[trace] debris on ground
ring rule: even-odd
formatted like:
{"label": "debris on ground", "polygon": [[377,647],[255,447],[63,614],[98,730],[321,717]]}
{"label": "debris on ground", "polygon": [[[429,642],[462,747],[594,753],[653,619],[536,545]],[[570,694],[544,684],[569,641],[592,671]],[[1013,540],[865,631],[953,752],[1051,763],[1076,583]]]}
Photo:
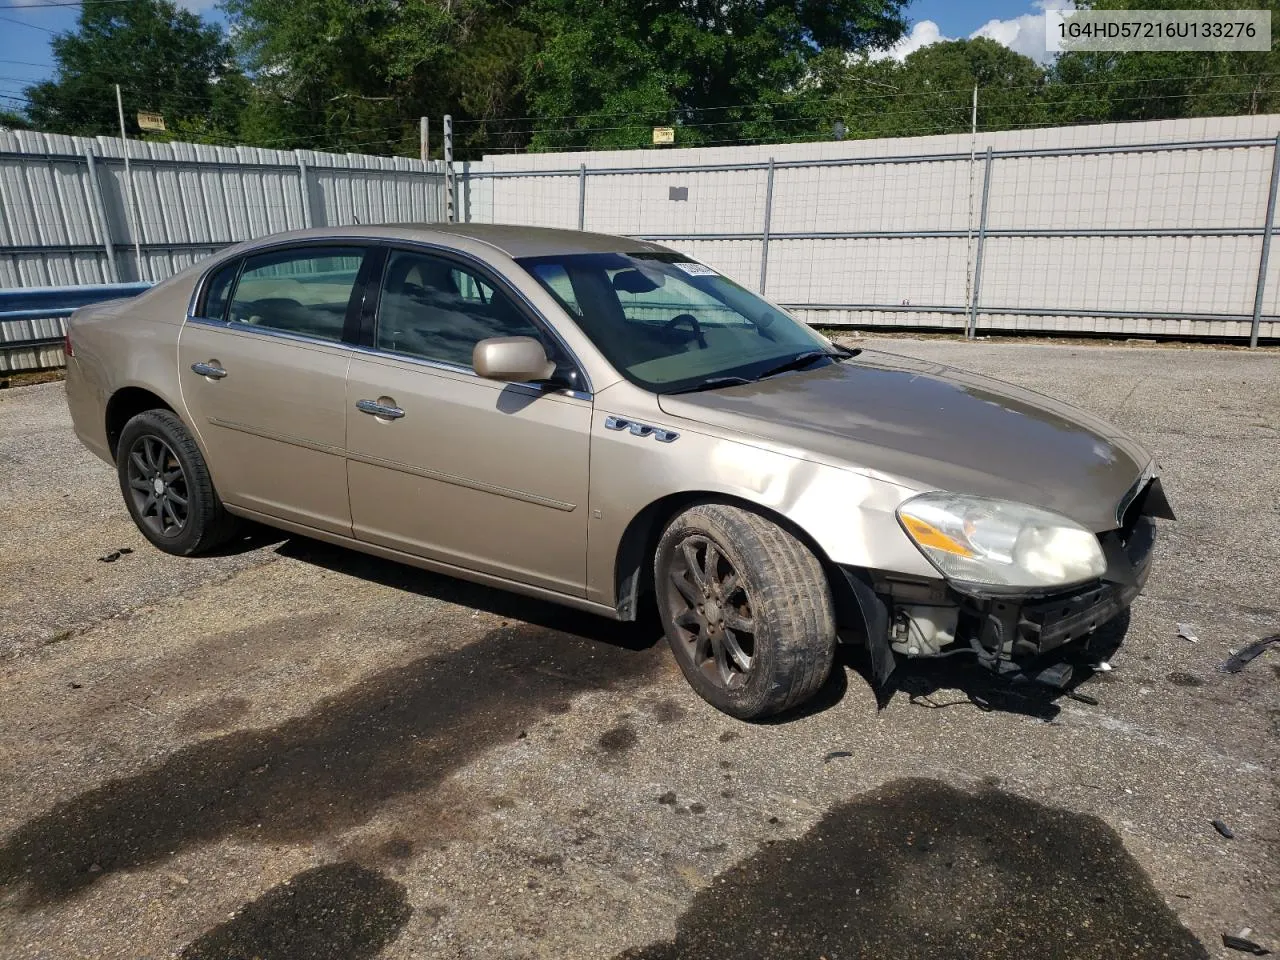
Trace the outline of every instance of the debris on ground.
{"label": "debris on ground", "polygon": [[667,791],[658,798],[657,802],[662,805],[666,805],[670,806],[676,804],[677,794],[673,791]]}
{"label": "debris on ground", "polygon": [[1221,819],[1215,819],[1210,821],[1215,830],[1225,838],[1230,839],[1234,839],[1234,832]]}
{"label": "debris on ground", "polygon": [[1101,661],[1092,665],[1091,669],[1097,672],[1103,673],[1106,672],[1111,672],[1113,669],[1112,665],[1107,661]]}
{"label": "debris on ground", "polygon": [[1280,634],[1274,634],[1254,642],[1239,651],[1234,653],[1218,667],[1220,671],[1226,673],[1239,673],[1246,665],[1259,656],[1271,645],[1280,642]]}
{"label": "debris on ground", "polygon": [[1270,955],[1271,951],[1251,940],[1245,935],[1252,931],[1247,928],[1239,935],[1235,936],[1227,934],[1222,934],[1223,945],[1230,949],[1258,956]]}
{"label": "debris on ground", "polygon": [[112,551],[98,558],[100,562],[109,563],[115,562],[125,555],[133,553],[132,549],[127,547],[123,547],[116,550]]}
{"label": "debris on ground", "polygon": [[1075,691],[1070,691],[1065,695],[1070,699],[1092,706],[1098,706],[1100,701],[1089,695],[1080,693]]}
{"label": "debris on ground", "polygon": [[1193,625],[1188,623],[1177,623],[1177,635],[1183,639],[1193,643],[1199,643],[1199,638],[1195,633]]}
{"label": "debris on ground", "polygon": [[854,755],[848,751],[831,751],[826,754],[824,758],[824,763],[827,763],[834,759],[841,758],[848,758]]}

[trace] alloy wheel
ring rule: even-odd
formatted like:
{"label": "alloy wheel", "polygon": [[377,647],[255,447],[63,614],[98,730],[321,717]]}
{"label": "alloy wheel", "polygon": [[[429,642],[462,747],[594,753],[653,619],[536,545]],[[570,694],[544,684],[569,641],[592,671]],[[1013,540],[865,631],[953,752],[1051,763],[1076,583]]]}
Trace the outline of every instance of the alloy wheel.
{"label": "alloy wheel", "polygon": [[130,448],[128,460],[128,486],[139,518],[154,533],[162,537],[176,537],[183,531],[189,519],[189,493],[186,476],[181,463],[173,449],[162,438],[148,434],[138,438]]}
{"label": "alloy wheel", "polygon": [[669,570],[669,583],[665,591],[667,611],[679,634],[679,647],[698,669],[721,688],[735,688],[745,684],[753,669],[755,653],[755,626],[751,600],[742,578],[721,549],[708,537],[694,534],[684,538],[676,547]]}

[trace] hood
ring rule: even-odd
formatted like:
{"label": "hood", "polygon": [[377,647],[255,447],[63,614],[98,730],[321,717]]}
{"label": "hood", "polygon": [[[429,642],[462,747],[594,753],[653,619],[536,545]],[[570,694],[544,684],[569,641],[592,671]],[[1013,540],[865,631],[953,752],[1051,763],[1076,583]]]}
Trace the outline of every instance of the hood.
{"label": "hood", "polygon": [[1106,422],[1071,406],[1009,384],[935,364],[868,350],[855,358],[807,371],[781,375],[754,383],[702,392],[659,397],[660,406],[668,415],[761,438],[826,461],[889,474],[921,487],[1012,500],[1056,511],[1098,532],[1117,526],[1117,507],[1152,459],[1137,443]]}

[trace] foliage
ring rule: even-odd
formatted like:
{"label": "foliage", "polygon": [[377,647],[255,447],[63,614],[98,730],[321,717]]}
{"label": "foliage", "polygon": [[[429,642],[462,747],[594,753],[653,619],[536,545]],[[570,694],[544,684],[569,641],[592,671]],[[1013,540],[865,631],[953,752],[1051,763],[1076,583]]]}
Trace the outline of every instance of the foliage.
{"label": "foliage", "polygon": [[[1280,110],[1280,54],[1274,48],[1268,52],[1146,52],[1104,53],[1068,52],[1061,55],[1050,70],[1050,110],[1053,120],[1066,123],[1148,120],[1220,115],[1256,114]],[[1190,5],[1184,0],[1079,0],[1077,6],[1100,10],[1161,9],[1185,9]],[[1280,0],[1259,0],[1247,6],[1271,11],[1273,24],[1280,25]],[[1240,9],[1239,0],[1199,0],[1197,9]]]}
{"label": "foliage", "polygon": [[51,43],[57,71],[54,79],[27,88],[27,116],[33,127],[48,131],[89,136],[118,134],[118,118],[113,85],[120,84],[127,128],[137,136],[136,114],[140,111],[157,112],[179,129],[198,118],[210,138],[233,135],[242,104],[219,89],[225,80],[234,83],[238,75],[230,48],[221,31],[168,0],[127,0],[119,3],[82,5],[76,30],[56,35]]}
{"label": "foliage", "polygon": [[[464,159],[503,150],[597,149],[648,146],[653,126],[675,126],[677,146],[968,132],[974,86],[980,87],[978,121],[981,130],[1055,124],[1280,111],[1280,53],[1066,53],[1047,68],[986,38],[942,42],[920,49],[902,61],[878,55],[902,36],[906,0],[273,0],[224,0],[227,31],[163,0],[84,4],[75,30],[55,37],[56,77],[27,89],[27,116],[0,115],[0,123],[71,134],[113,134],[117,128],[113,83],[121,84],[131,136],[138,110],[163,113],[169,130],[159,138],[408,155],[418,154],[418,117],[432,118],[434,156],[440,156],[440,119],[450,113],[455,122],[455,156]],[[1187,0],[1078,0],[1078,5],[1101,9],[1182,8]],[[1231,9],[1239,0],[1204,0],[1200,5]],[[1276,14],[1280,0],[1262,0]]]}

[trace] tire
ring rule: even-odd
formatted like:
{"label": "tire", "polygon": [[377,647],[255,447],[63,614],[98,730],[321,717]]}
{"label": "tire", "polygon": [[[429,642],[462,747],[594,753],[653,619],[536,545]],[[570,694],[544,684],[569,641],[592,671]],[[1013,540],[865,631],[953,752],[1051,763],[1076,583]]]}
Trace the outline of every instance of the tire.
{"label": "tire", "polygon": [[[760,719],[796,706],[813,696],[830,675],[838,637],[830,588],[821,563],[807,547],[778,525],[755,513],[732,506],[707,502],[691,507],[670,521],[655,552],[655,590],[664,631],[684,674],[699,695],[722,712],[744,720]],[[707,576],[708,559],[714,575]]]}
{"label": "tire", "polygon": [[212,549],[230,539],[238,528],[237,518],[227,513],[214,487],[203,456],[187,429],[175,414],[165,409],[152,409],[131,418],[121,432],[116,459],[119,483],[129,513],[144,536],[160,550],[177,556],[192,556]]}

